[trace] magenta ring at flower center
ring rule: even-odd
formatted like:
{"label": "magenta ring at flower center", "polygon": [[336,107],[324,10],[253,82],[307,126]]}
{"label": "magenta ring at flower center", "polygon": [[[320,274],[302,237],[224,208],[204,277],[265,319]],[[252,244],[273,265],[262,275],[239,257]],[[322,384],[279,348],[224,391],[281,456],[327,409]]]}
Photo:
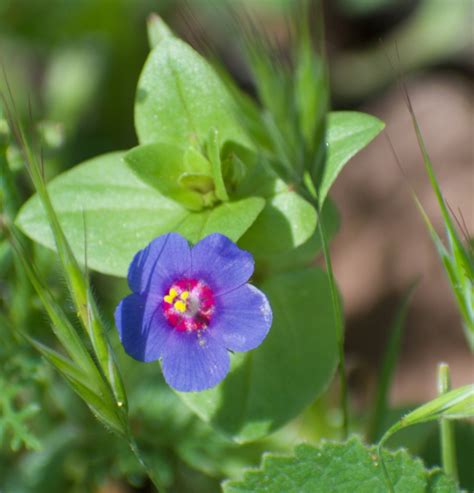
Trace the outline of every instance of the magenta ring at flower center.
{"label": "magenta ring at flower center", "polygon": [[178,331],[197,331],[206,329],[211,321],[215,307],[215,302],[213,292],[207,284],[200,280],[189,278],[185,278],[174,282],[169,288],[163,299],[162,306],[163,313],[169,324]]}

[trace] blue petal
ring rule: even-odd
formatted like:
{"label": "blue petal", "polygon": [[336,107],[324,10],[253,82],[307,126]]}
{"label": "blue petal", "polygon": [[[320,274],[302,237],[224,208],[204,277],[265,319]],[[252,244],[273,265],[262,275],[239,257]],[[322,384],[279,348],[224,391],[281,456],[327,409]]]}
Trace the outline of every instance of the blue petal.
{"label": "blue petal", "polygon": [[196,244],[191,250],[192,264],[192,275],[197,278],[204,280],[214,291],[215,295],[229,291],[238,287],[247,282],[254,270],[254,261],[251,254],[239,248],[230,239],[220,234],[216,233],[208,236]]}
{"label": "blue petal", "polygon": [[118,306],[115,312],[115,322],[118,329],[120,339],[125,350],[128,354],[139,361],[148,362],[159,359],[168,338],[172,331],[162,313],[160,305],[161,300],[154,296],[139,295],[134,293],[123,299]]}
{"label": "blue petal", "polygon": [[171,283],[177,279],[188,275],[191,264],[191,257],[189,244],[185,238],[176,233],[170,233],[161,236],[152,241],[147,247],[136,254],[129,268],[128,277],[128,282],[131,289],[136,293],[145,293],[150,292],[159,296],[163,296]]}
{"label": "blue petal", "polygon": [[216,311],[209,330],[212,337],[230,350],[240,352],[248,351],[260,345],[267,335],[272,323],[272,310],[266,297],[260,290],[249,284],[247,284],[220,296],[216,300]]}
{"label": "blue petal", "polygon": [[176,390],[184,392],[201,391],[213,387],[223,380],[230,368],[230,359],[227,350],[221,345],[204,333],[199,339],[197,332],[190,333],[177,331],[173,331],[162,351],[162,368],[164,377],[167,383]]}

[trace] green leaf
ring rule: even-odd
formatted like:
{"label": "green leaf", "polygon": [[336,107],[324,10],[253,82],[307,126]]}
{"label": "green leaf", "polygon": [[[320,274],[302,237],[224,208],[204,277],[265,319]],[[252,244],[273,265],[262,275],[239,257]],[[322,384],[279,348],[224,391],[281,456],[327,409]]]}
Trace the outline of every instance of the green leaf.
{"label": "green leaf", "polygon": [[[306,444],[297,446],[293,456],[264,455],[261,468],[258,470],[245,472],[243,480],[226,482],[223,487],[224,493],[255,493],[264,491],[268,493],[312,493],[316,492],[353,493],[386,493],[387,489],[375,447],[365,447],[358,438],[353,437],[344,443],[336,443],[326,442],[317,448]],[[412,457],[403,449],[396,452],[385,452],[387,467],[394,484],[394,492],[399,493],[454,493],[458,491],[454,482],[442,474],[439,470],[427,471],[420,460]]]}
{"label": "green leaf", "polygon": [[[54,179],[48,187],[52,202],[62,227],[76,257],[80,260],[84,259],[84,215],[87,222],[87,250],[89,267],[103,273],[125,277],[129,264],[137,251],[147,245],[152,239],[177,227],[190,213],[175,202],[165,198],[138,178],[122,160],[123,153],[111,153],[87,161]],[[31,238],[48,247],[54,249],[54,240],[47,220],[37,196],[33,196],[23,207],[17,218],[17,225]]]}
{"label": "green leaf", "polygon": [[200,210],[216,200],[212,178],[211,164],[199,153],[191,148],[187,149],[181,146],[160,142],[136,147],[126,153],[124,159],[134,172],[144,181],[155,188],[164,195],[179,202],[189,210]]}
{"label": "green leaf", "polygon": [[218,232],[228,237],[236,243],[254,222],[263,209],[265,204],[265,199],[258,197],[252,197],[233,202],[226,202],[214,208],[205,210],[201,212],[189,214],[181,224],[175,229],[193,243],[195,243],[211,233]]}
{"label": "green leaf", "polygon": [[[236,169],[241,169],[241,179],[236,181],[235,186],[231,192],[231,196],[241,197],[251,195],[258,195],[267,199],[265,207],[261,214],[240,242],[242,247],[252,252],[255,257],[262,258],[290,251],[301,245],[308,240],[315,231],[317,220],[317,213],[313,206],[277,175],[267,157],[229,142],[223,149],[224,160],[229,168],[235,173]],[[229,177],[227,182],[233,182]]]}
{"label": "green leaf", "polygon": [[[322,247],[320,234],[317,228],[312,236],[304,243],[298,247],[285,252],[273,255],[268,255],[261,258],[256,253],[257,261],[257,268],[261,274],[266,275],[269,273],[275,273],[283,271],[293,270],[310,264],[310,262],[315,260]],[[325,231],[328,241],[335,235],[339,228],[340,220],[338,211],[335,205],[329,197],[324,204],[321,214],[325,227]]]}
{"label": "green leaf", "polygon": [[430,401],[420,406],[406,415],[388,430],[381,439],[380,444],[384,443],[389,437],[399,430],[409,426],[434,420],[442,418],[453,419],[470,418],[474,417],[474,384],[461,387],[445,393]]}
{"label": "green leaf", "polygon": [[[235,241],[251,226],[264,206],[264,199],[255,197],[227,203],[195,213],[186,210],[176,202],[168,199],[138,178],[122,159],[124,153],[111,153],[93,159],[77,166],[53,180],[47,187],[61,225],[77,259],[82,260],[84,256],[84,216],[87,224],[87,254],[89,267],[100,272],[125,277],[130,263],[137,251],[143,248],[156,236],[177,230],[193,243],[213,232],[220,232]],[[54,250],[55,246],[48,222],[36,195],[24,205],[17,218],[17,225],[31,238]]]}
{"label": "green leaf", "polygon": [[384,127],[384,123],[372,116],[363,113],[355,112],[331,112],[328,117],[327,132],[326,138],[328,147],[327,158],[321,181],[318,185],[318,196],[320,205],[322,205],[330,189],[344,166],[355,154],[366,146]]}
{"label": "green leaf", "polygon": [[154,13],[151,13],[147,20],[147,26],[148,42],[151,49],[155,47],[162,41],[166,39],[174,36],[173,32],[161,18],[160,16]]}
{"label": "green leaf", "polygon": [[242,237],[240,244],[243,248],[249,250],[257,257],[262,257],[287,252],[301,245],[308,240],[315,231],[317,220],[317,213],[312,205],[295,192],[287,190],[274,196],[267,201],[264,209],[258,218],[246,234]]}
{"label": "green leaf", "polygon": [[270,433],[296,416],[325,390],[331,379],[337,363],[337,348],[327,276],[320,269],[312,268],[307,270],[282,274],[273,277],[264,282],[260,288],[268,295],[273,312],[273,323],[269,335],[260,347],[248,353],[235,354],[232,359],[232,371],[222,383],[213,389],[204,392],[180,394],[183,400],[203,419],[240,442],[251,441]]}
{"label": "green leaf", "polygon": [[110,389],[93,373],[88,375],[83,369],[78,367],[72,362],[55,351],[35,340],[28,338],[33,345],[45,358],[59,372],[72,388],[85,402],[89,407],[95,416],[103,423],[117,433],[124,436],[127,434],[126,414],[123,409],[118,408]]}
{"label": "green leaf", "polygon": [[185,145],[191,143],[203,146],[211,128],[217,128],[221,141],[232,140],[245,144],[248,140],[235,115],[235,103],[212,67],[201,56],[185,43],[175,38],[168,37],[159,43],[150,54],[146,62],[138,84],[135,111],[135,122],[138,138],[141,144],[163,141]]}

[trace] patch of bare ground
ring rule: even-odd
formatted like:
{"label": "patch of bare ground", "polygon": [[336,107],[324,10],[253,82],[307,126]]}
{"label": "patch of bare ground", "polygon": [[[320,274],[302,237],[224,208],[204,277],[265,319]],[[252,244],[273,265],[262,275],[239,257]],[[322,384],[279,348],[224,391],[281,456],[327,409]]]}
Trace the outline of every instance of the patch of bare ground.
{"label": "patch of bare ground", "polygon": [[[350,360],[366,374],[372,376],[376,373],[396,308],[408,286],[417,277],[421,278],[411,305],[405,331],[403,346],[391,396],[394,404],[420,402],[436,396],[436,367],[441,360],[450,364],[454,386],[474,382],[474,361],[466,345],[458,312],[443,269],[425,226],[410,195],[408,181],[415,190],[438,231],[442,232],[442,222],[438,207],[423,166],[420,152],[401,91],[394,88],[362,109],[383,119],[406,175],[405,179],[397,166],[385,137],[381,135],[366,149],[355,157],[337,182],[332,194],[342,213],[342,228],[332,247],[336,275],[343,295],[348,323],[347,349]],[[425,76],[409,80],[407,84],[422,131],[444,194],[453,210],[461,210],[470,233],[474,235],[474,181],[473,164],[474,152],[473,97],[469,81],[447,73],[440,76]],[[360,397],[365,397],[369,377],[354,391]]]}

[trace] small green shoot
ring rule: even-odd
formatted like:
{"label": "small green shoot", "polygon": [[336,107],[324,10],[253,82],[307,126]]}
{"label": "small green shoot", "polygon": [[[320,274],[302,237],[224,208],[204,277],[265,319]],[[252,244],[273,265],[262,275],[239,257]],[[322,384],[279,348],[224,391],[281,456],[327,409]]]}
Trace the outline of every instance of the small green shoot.
{"label": "small green shoot", "polygon": [[369,425],[367,435],[369,443],[373,443],[381,434],[383,421],[388,409],[388,396],[391,386],[400,350],[403,331],[409,306],[417,283],[410,286],[398,308],[390,331],[390,335],[382,362],[382,366],[377,386],[373,408],[373,413]]}
{"label": "small green shoot", "polygon": [[441,419],[462,419],[474,417],[474,384],[468,385],[449,391],[422,405],[406,415],[386,431],[378,445],[378,452],[384,472],[388,488],[391,493],[394,491],[392,482],[386,468],[383,457],[383,451],[382,447],[393,434],[402,429],[413,425]]}
{"label": "small green shoot", "polygon": [[[441,446],[442,460],[443,468],[446,474],[457,480],[458,478],[455,441],[453,423],[445,418],[440,418],[439,422]],[[450,390],[451,386],[449,367],[446,363],[441,363],[438,368],[438,391],[441,396]]]}

